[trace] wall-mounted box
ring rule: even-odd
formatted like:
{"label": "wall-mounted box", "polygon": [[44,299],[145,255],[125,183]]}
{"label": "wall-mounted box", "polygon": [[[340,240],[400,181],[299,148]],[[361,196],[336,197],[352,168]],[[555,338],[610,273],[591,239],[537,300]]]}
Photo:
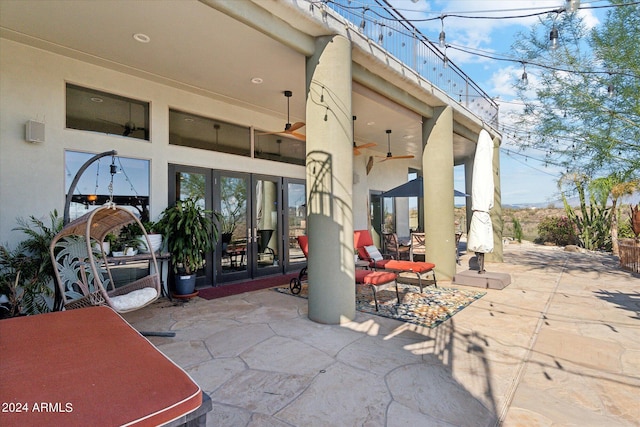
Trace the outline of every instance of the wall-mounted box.
{"label": "wall-mounted box", "polygon": [[45,125],[46,124],[31,120],[26,123],[25,127],[26,129],[25,134],[25,138],[28,142],[37,143],[41,143],[45,141]]}

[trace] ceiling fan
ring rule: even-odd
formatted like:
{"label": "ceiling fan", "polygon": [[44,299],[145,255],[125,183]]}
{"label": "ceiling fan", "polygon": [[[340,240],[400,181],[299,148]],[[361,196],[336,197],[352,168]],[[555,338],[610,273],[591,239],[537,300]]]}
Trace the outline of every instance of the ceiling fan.
{"label": "ceiling fan", "polygon": [[100,119],[101,121],[122,127],[124,130],[121,136],[128,136],[132,133],[136,131],[145,131],[145,138],[147,138],[147,129],[141,127],[137,127],[135,123],[132,120],[132,107],[130,102],[129,104],[129,120],[123,124],[111,121],[104,119]]}
{"label": "ceiling fan", "polygon": [[389,129],[386,131],[388,138],[388,151],[386,157],[380,162],[383,162],[387,160],[402,159],[410,159],[415,157],[414,155],[410,155],[394,156],[392,155],[390,147],[390,135],[393,131]]}
{"label": "ceiling fan", "polygon": [[290,110],[289,99],[292,95],[292,91],[284,90],[284,95],[287,99],[287,123],[286,123],[283,131],[279,131],[260,133],[257,135],[266,135],[277,134],[289,136],[302,141],[306,141],[306,135],[296,132],[299,129],[305,126],[305,122],[298,122],[291,124],[290,121]]}
{"label": "ceiling fan", "polygon": [[355,120],[358,118],[355,116],[353,116],[352,128],[353,142],[353,154],[356,155],[360,155],[361,153],[360,149],[364,149],[373,147],[377,145],[378,144],[372,143],[367,143],[357,146],[355,140]]}

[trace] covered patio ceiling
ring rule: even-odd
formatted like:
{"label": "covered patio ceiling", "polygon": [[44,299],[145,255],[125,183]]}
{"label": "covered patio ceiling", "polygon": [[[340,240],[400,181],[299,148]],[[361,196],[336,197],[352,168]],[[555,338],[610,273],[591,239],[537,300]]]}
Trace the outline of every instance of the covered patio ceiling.
{"label": "covered patio ceiling", "polygon": [[[272,124],[277,131],[286,121],[286,100],[283,90],[291,90],[291,122],[305,121],[305,55],[197,0],[130,1],[126,0],[93,1],[75,0],[26,0],[18,1],[0,0],[0,35],[6,38],[81,60],[266,113],[280,119]],[[387,151],[386,129],[392,129],[391,149],[394,154],[413,154],[416,158],[410,166],[420,167],[422,116],[396,104],[367,87],[354,83],[353,112],[358,118],[355,123],[355,138],[358,143],[375,142],[377,154],[384,155]],[[454,134],[454,160],[457,165],[475,149],[475,141]],[[138,42],[134,37],[138,33],[150,37],[147,43]],[[319,36],[317,28],[308,27],[310,36]],[[98,88],[105,88],[106,82],[95,82]],[[261,84],[251,83],[256,77],[262,80]]]}

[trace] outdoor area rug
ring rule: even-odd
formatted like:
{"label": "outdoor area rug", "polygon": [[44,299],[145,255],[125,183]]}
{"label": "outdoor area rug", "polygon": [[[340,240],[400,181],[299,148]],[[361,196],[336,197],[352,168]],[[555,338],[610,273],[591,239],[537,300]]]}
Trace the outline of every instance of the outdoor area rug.
{"label": "outdoor area rug", "polygon": [[[377,292],[379,311],[375,311],[375,305],[371,288],[360,285],[356,285],[356,310],[363,312],[389,318],[430,328],[435,327],[486,294],[486,292],[472,291],[441,287],[437,288],[429,287],[424,288],[421,294],[418,287],[404,284],[397,284],[401,300],[399,305],[396,298],[395,287]],[[300,294],[294,296],[308,298],[307,283],[303,283]],[[276,287],[275,291],[291,295],[289,287]]]}
{"label": "outdoor area rug", "polygon": [[209,300],[259,290],[281,285],[288,284],[293,277],[298,277],[298,273],[289,273],[291,274],[269,276],[264,278],[237,283],[228,284],[221,286],[199,289],[198,296],[205,299]]}

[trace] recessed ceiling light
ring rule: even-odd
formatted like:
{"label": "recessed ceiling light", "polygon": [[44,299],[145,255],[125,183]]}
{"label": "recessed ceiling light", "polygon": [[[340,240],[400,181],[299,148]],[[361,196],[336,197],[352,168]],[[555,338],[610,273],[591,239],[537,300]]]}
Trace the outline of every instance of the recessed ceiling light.
{"label": "recessed ceiling light", "polygon": [[259,77],[255,77],[251,79],[251,82],[254,84],[261,84],[263,83],[263,79]]}
{"label": "recessed ceiling light", "polygon": [[141,33],[137,33],[133,35],[133,38],[137,41],[141,43],[148,43],[150,42],[150,38],[148,35]]}
{"label": "recessed ceiling light", "polygon": [[375,125],[375,122],[373,121],[371,121],[366,123],[368,124],[366,125],[370,126]]}
{"label": "recessed ceiling light", "polygon": [[89,99],[93,102],[98,103],[102,103],[103,101],[103,99],[99,97],[92,97]]}
{"label": "recessed ceiling light", "polygon": [[406,134],[408,135],[404,135],[403,138],[407,140],[413,139],[414,137],[414,135]]}
{"label": "recessed ceiling light", "polygon": [[186,122],[194,122],[194,119],[190,117],[185,117],[184,120]]}

